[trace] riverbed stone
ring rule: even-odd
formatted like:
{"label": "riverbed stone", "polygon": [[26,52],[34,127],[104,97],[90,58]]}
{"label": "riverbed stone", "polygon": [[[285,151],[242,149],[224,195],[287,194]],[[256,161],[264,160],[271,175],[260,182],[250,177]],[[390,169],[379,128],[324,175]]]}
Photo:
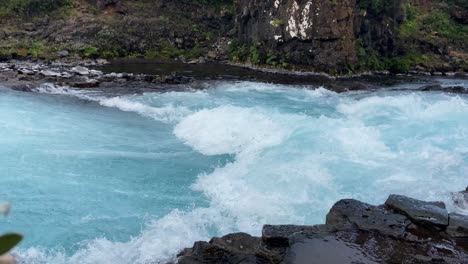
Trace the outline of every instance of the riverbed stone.
{"label": "riverbed stone", "polygon": [[388,207],[404,214],[414,221],[431,225],[447,226],[449,223],[449,219],[448,212],[444,203],[442,202],[428,202],[415,199],[400,195],[390,195],[385,204]]}
{"label": "riverbed stone", "polygon": [[74,67],[70,70],[73,72],[80,75],[89,75],[89,69],[81,66],[78,66]]}
{"label": "riverbed stone", "polygon": [[47,77],[60,77],[61,75],[61,73],[60,72],[56,72],[51,70],[44,70],[40,72],[42,76]]}
{"label": "riverbed stone", "polygon": [[69,55],[69,51],[65,50],[64,50],[57,52],[58,55],[62,57],[68,57]]}

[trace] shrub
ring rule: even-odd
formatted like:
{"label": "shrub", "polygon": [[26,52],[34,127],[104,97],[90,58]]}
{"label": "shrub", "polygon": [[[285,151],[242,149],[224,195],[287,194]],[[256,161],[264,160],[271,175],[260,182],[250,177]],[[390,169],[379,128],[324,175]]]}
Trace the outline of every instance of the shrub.
{"label": "shrub", "polygon": [[383,13],[387,13],[393,10],[399,6],[400,2],[401,1],[395,0],[358,0],[358,4],[359,8],[365,10],[374,15],[379,15]]}
{"label": "shrub", "polygon": [[21,16],[32,16],[56,10],[60,8],[71,6],[73,0],[2,0],[7,2],[5,5],[7,10],[14,14]]}
{"label": "shrub", "polygon": [[79,51],[82,56],[86,58],[96,58],[100,55],[99,53],[99,49],[97,47],[91,46],[84,46],[86,47],[82,47]]}

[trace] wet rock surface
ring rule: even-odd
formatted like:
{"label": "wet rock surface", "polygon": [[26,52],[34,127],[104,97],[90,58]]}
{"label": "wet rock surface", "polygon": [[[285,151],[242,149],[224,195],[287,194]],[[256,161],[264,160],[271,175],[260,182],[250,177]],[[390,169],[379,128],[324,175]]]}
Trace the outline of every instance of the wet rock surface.
{"label": "wet rock surface", "polygon": [[440,202],[427,202],[414,199],[405,196],[397,195],[391,195],[385,203],[385,205],[406,215],[414,221],[424,223],[435,225],[447,226],[449,218],[448,217],[448,211],[447,211],[444,203]]}
{"label": "wet rock surface", "polygon": [[445,218],[445,205],[440,202],[426,202],[403,196],[391,195],[385,205],[376,206],[350,199],[341,200],[334,205],[327,216],[326,225],[306,226],[284,225],[280,226],[268,225],[264,226],[261,238],[241,233],[228,235],[221,238],[214,238],[209,242],[196,242],[193,248],[186,249],[178,255],[178,263],[293,263],[297,264],[322,263],[332,264],[373,263],[468,263],[468,216],[456,213],[452,213]]}
{"label": "wet rock surface", "polygon": [[[216,62],[208,62],[197,64],[175,62],[163,62],[147,60],[117,60],[110,63],[105,60],[78,60],[70,62],[22,61],[11,61],[0,64],[0,81],[22,91],[31,91],[29,87],[33,87],[46,83],[74,88],[82,88],[125,89],[129,90],[141,88],[155,90],[172,90],[178,85],[190,85],[197,82],[212,81],[223,81],[227,80],[234,81],[258,81],[271,83],[290,84],[311,87],[322,87],[338,93],[353,91],[373,91],[386,87],[400,84],[423,83],[420,88],[403,88],[407,90],[430,92],[468,93],[468,89],[463,86],[442,86],[436,78],[421,76],[389,76],[389,72],[378,72],[352,76],[344,76],[336,77],[321,73],[255,68]],[[457,77],[463,79],[467,77],[462,75]],[[203,89],[203,84],[199,88]]]}

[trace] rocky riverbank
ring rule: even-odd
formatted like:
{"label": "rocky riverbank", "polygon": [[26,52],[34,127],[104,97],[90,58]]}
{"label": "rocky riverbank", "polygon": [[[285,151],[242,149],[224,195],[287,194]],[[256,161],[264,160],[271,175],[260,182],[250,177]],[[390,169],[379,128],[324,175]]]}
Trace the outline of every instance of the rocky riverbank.
{"label": "rocky riverbank", "polygon": [[468,93],[466,87],[458,85],[442,85],[433,77],[442,78],[467,78],[467,74],[453,74],[444,76],[416,73],[402,75],[391,75],[387,72],[380,72],[338,77],[324,74],[309,72],[298,72],[272,69],[268,70],[214,62],[195,64],[190,64],[178,62],[166,63],[144,60],[127,60],[110,62],[102,59],[96,60],[78,60],[66,62],[54,62],[10,61],[0,64],[0,83],[5,83],[14,89],[27,92],[40,85],[45,83],[81,89],[95,88],[110,89],[119,88],[129,90],[141,88],[165,91],[177,89],[177,85],[189,85],[193,88],[198,87],[203,88],[203,85],[196,85],[197,82],[230,80],[255,81],[323,87],[332,91],[341,92],[360,90],[374,90],[400,83],[422,83],[419,87],[407,88],[408,90],[421,91],[437,91],[464,94]]}
{"label": "rocky riverbank", "polygon": [[[220,238],[214,238],[208,242],[196,242],[192,248],[186,249],[179,254],[177,264],[211,263],[293,263],[297,264],[316,263],[338,264],[355,263],[468,263],[468,215],[448,212],[443,202],[426,202],[399,195],[390,195],[384,205],[376,206],[350,199],[341,200],[332,207],[328,214],[324,225],[308,226],[277,226],[267,225],[263,227],[262,237],[254,237],[244,233],[230,234]],[[453,194],[454,202],[463,213],[468,209],[468,189]]]}

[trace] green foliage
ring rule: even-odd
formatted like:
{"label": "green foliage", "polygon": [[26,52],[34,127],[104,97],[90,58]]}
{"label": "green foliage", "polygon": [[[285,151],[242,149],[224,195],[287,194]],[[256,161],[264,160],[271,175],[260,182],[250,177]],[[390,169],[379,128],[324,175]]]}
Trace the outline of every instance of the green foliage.
{"label": "green foliage", "polygon": [[81,55],[85,58],[95,58],[99,57],[100,53],[98,48],[93,46],[84,46],[86,47],[82,47],[79,51]]}
{"label": "green foliage", "polygon": [[29,47],[27,53],[33,57],[36,58],[42,57],[45,55],[46,51],[45,47],[44,46],[41,42],[33,42]]}
{"label": "green foliage", "polygon": [[436,44],[435,42],[437,38],[442,39],[446,42],[454,44],[464,44],[468,38],[468,25],[460,24],[452,20],[449,14],[449,11],[441,7],[435,9],[428,12],[423,12],[410,4],[405,5],[405,20],[400,29],[399,36],[404,40],[408,41],[421,40],[425,42]]}
{"label": "green foliage", "polygon": [[388,13],[398,7],[400,1],[392,0],[358,0],[358,4],[359,8],[365,10],[374,15],[378,15],[386,13]]}
{"label": "green foliage", "polygon": [[273,25],[274,27],[278,27],[284,24],[284,22],[280,19],[275,19],[270,22],[272,26]]}
{"label": "green foliage", "polygon": [[245,44],[241,44],[237,41],[233,41],[229,44],[228,51],[228,52],[233,62],[244,62],[249,56],[249,50]]}
{"label": "green foliage", "polygon": [[0,236],[0,255],[6,254],[7,253],[20,243],[23,238],[24,237],[20,234],[14,233],[10,233]]}
{"label": "green foliage", "polygon": [[274,53],[270,52],[267,55],[266,64],[270,65],[275,66],[278,64],[277,61],[277,57]]}
{"label": "green foliage", "polygon": [[72,5],[72,0],[1,0],[4,2],[3,7],[0,8],[0,15],[5,16],[11,15],[22,16],[33,16],[54,11],[61,8],[68,7]]}
{"label": "green foliage", "polygon": [[250,49],[250,59],[251,63],[257,65],[261,63],[261,56],[258,47],[254,46],[253,45]]}

